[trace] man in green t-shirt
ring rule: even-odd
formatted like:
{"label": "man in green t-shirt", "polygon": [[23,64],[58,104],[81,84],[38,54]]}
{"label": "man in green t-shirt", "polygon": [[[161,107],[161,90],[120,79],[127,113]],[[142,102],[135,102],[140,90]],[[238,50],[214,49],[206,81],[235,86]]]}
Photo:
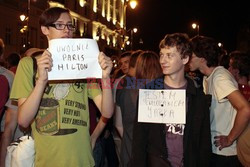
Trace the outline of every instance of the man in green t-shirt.
{"label": "man in green t-shirt", "polygon": [[[94,100],[95,103],[101,112],[103,118],[110,118],[113,113],[113,104],[112,91],[108,87],[110,77],[109,76],[112,69],[112,63],[111,59],[101,52],[98,58],[99,63],[102,69],[102,83],[106,84],[101,92],[100,87],[96,84],[95,86],[85,83],[81,80],[73,82],[61,81],[54,82],[48,81],[48,73],[51,69],[53,64],[51,54],[47,49],[37,59],[37,76],[35,86],[33,84],[33,61],[31,57],[26,57],[21,60],[18,66],[11,93],[11,99],[18,99],[18,123],[25,128],[31,124],[33,137],[34,137],[36,153],[35,162],[35,167],[93,167],[95,164],[92,155],[91,142],[93,148],[93,143],[105,125],[105,121],[99,121],[99,130],[90,140],[89,129],[89,120],[88,97]],[[58,38],[71,38],[75,29],[70,15],[69,10],[63,8],[56,7],[45,10],[42,14],[39,21],[42,32],[47,37],[48,41]]]}

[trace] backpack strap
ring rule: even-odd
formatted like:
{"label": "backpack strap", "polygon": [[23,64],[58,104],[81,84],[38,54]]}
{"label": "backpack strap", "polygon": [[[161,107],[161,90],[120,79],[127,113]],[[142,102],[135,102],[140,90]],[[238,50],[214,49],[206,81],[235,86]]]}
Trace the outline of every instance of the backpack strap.
{"label": "backpack strap", "polygon": [[40,55],[45,51],[42,50],[40,50],[31,54],[31,57],[33,61],[33,86],[35,86],[36,82],[37,67],[37,62],[36,57]]}
{"label": "backpack strap", "polygon": [[36,82],[37,66],[37,63],[36,58],[32,56],[31,58],[33,59],[33,86],[35,86]]}

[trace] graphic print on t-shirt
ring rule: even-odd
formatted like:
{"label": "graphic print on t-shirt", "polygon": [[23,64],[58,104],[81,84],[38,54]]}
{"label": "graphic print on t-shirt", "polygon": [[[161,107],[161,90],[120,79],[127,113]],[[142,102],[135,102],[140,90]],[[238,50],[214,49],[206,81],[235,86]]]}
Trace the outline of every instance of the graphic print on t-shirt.
{"label": "graphic print on t-shirt", "polygon": [[[65,135],[74,133],[78,130],[73,126],[87,126],[86,119],[82,118],[82,114],[86,111],[86,106],[83,99],[82,102],[76,101],[73,95],[76,95],[76,87],[78,95],[83,93],[84,87],[83,83],[65,83],[63,84],[58,84],[51,86],[50,84],[51,90],[47,91],[42,99],[39,110],[35,119],[36,124],[36,128],[39,133],[45,135]],[[64,129],[62,129],[62,125],[64,125]]]}
{"label": "graphic print on t-shirt", "polygon": [[171,133],[177,135],[182,135],[183,137],[184,133],[185,124],[166,124],[166,129],[167,133]]}

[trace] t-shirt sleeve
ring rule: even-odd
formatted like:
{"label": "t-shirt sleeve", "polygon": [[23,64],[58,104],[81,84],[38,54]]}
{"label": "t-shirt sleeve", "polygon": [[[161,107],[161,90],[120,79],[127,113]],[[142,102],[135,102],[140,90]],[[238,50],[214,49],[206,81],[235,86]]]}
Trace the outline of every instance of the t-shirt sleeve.
{"label": "t-shirt sleeve", "polygon": [[102,93],[101,89],[98,83],[88,83],[87,87],[88,93],[88,97],[93,100],[96,96]]}
{"label": "t-shirt sleeve", "polygon": [[214,86],[216,97],[219,102],[223,102],[225,98],[226,97],[233,92],[233,91],[238,90],[237,83],[233,77],[231,76],[229,72],[224,72],[226,73],[218,73],[215,78],[214,76],[214,81],[212,81],[216,84]]}
{"label": "t-shirt sleeve", "polygon": [[33,61],[31,57],[25,57],[21,59],[18,65],[18,67],[15,75],[14,80],[11,91],[10,98],[14,100],[16,100],[20,98],[27,98],[30,94],[33,89]]}

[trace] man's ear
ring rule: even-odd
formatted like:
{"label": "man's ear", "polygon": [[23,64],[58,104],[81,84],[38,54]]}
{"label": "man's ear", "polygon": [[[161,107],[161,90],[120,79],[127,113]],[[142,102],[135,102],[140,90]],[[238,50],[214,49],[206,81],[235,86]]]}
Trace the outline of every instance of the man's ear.
{"label": "man's ear", "polygon": [[184,65],[188,63],[190,58],[188,57],[190,56],[187,56],[183,58],[182,59]]}
{"label": "man's ear", "polygon": [[41,30],[43,34],[47,36],[49,34],[48,27],[44,26],[41,26]]}
{"label": "man's ear", "polygon": [[202,57],[200,58],[202,63],[206,63],[207,62],[205,58]]}

